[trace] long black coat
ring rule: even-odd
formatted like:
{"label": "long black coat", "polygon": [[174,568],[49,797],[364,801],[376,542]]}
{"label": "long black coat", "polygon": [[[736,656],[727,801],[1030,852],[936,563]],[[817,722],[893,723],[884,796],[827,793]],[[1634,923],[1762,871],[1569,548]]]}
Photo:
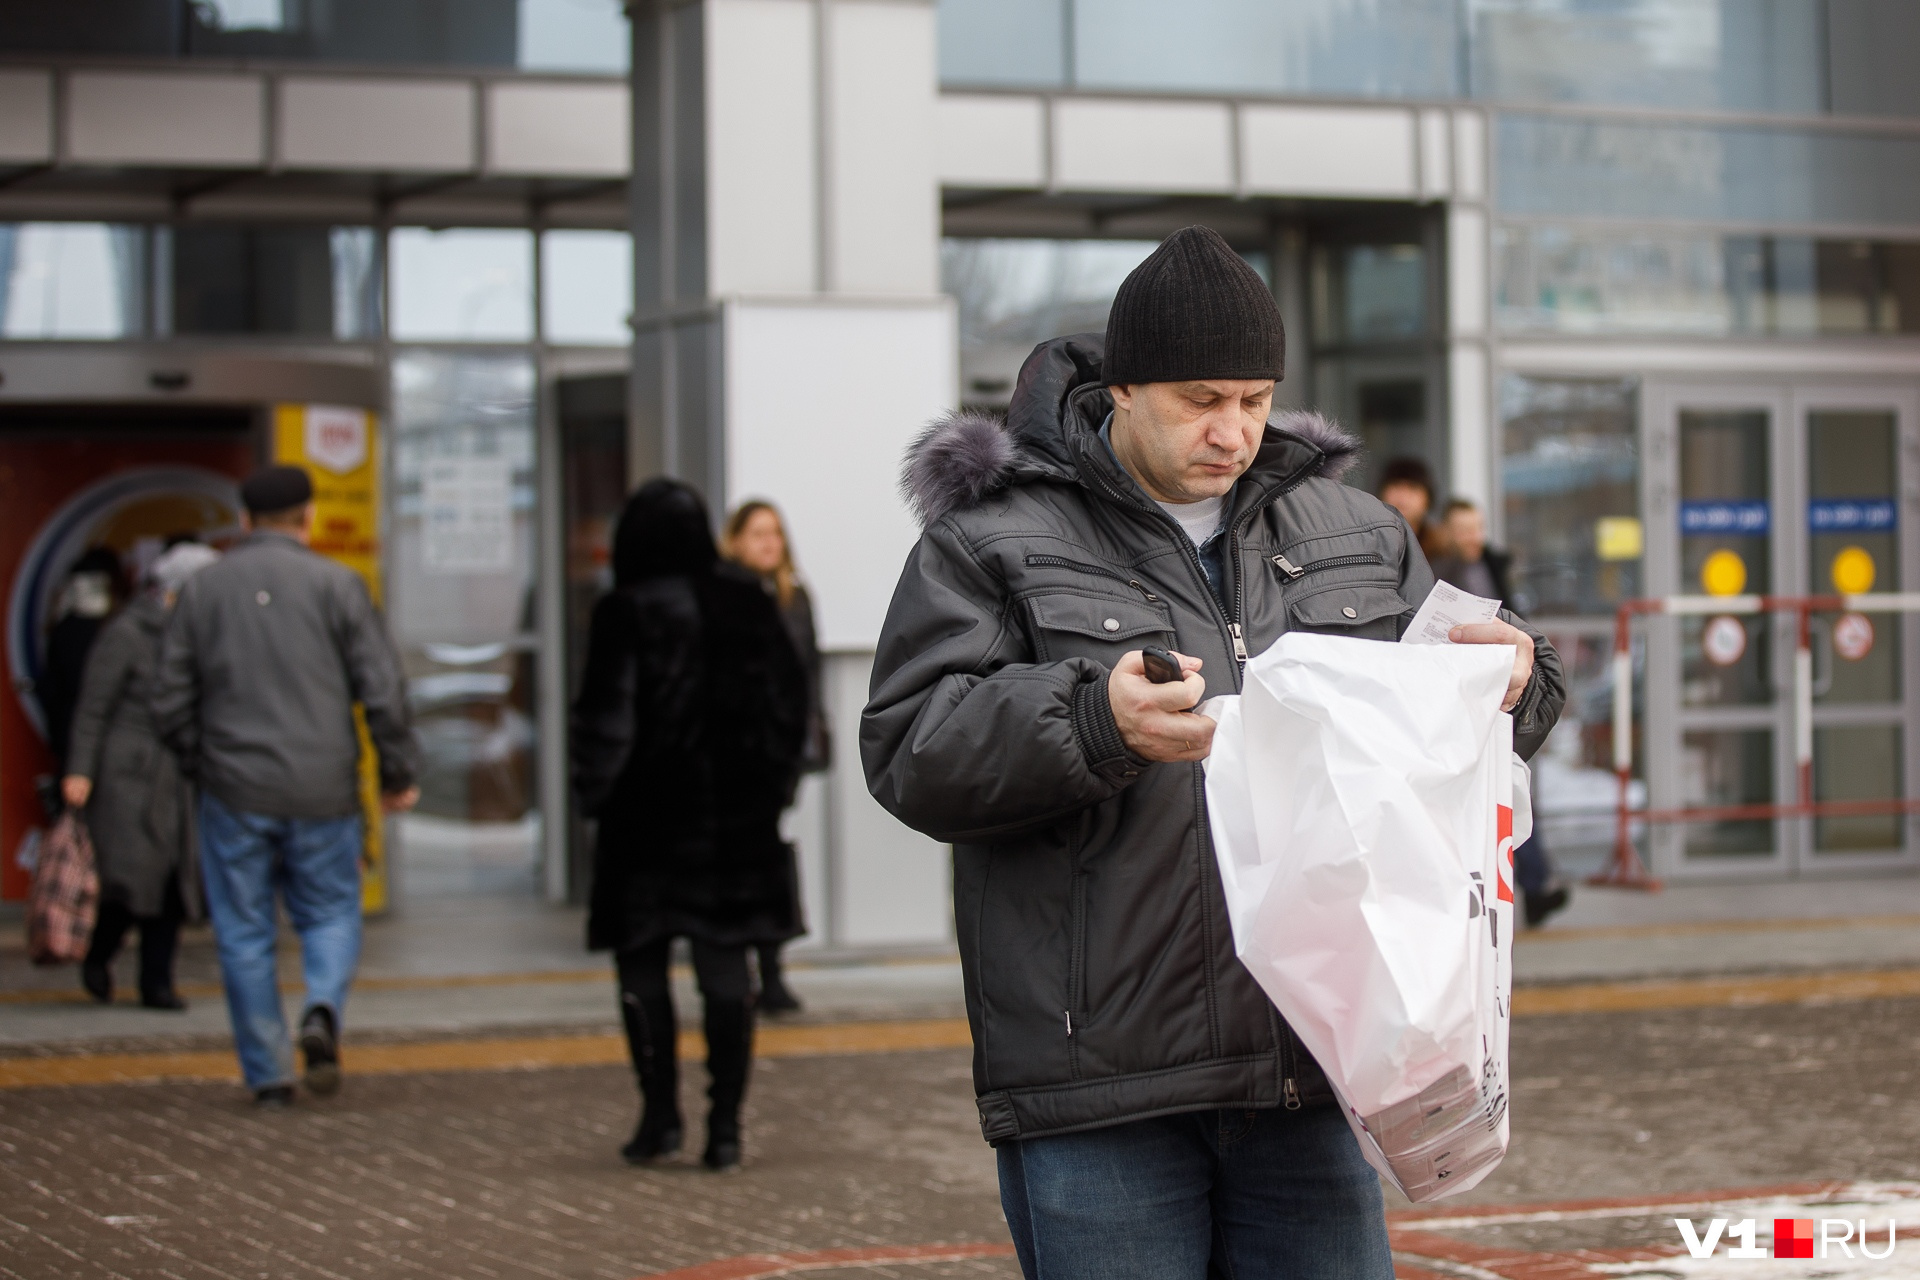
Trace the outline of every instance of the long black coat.
{"label": "long black coat", "polygon": [[777,825],[798,778],[808,706],[807,681],[774,602],[752,576],[722,564],[620,586],[599,602],[593,615],[583,685],[572,716],[574,784],[587,812],[599,820],[588,928],[590,948],[624,950],[681,934],[723,944],[776,942],[801,932],[791,849],[782,842]]}

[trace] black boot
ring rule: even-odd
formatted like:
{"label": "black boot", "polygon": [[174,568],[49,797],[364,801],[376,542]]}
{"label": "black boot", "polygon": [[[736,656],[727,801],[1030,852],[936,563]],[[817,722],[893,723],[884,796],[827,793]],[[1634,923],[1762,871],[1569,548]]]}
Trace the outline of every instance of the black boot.
{"label": "black boot", "polygon": [[761,1013],[776,1015],[800,1012],[804,1006],[785,983],[780,956],[780,944],[769,944],[758,947],[760,990],[756,1006]]}
{"label": "black boot", "polygon": [[643,1164],[675,1154],[683,1143],[683,1126],[678,1104],[677,1029],[671,998],[643,1001],[628,993],[622,993],[622,1010],[631,1056],[643,1099],[643,1114],[633,1138],[622,1148],[621,1155],[630,1164]]}
{"label": "black boot", "polygon": [[708,1047],[708,1068],[710,1073],[708,1139],[702,1162],[717,1173],[737,1169],[741,1161],[740,1111],[746,1088],[752,1048],[752,1011],[747,1001],[708,1000],[705,1004],[705,1031]]}

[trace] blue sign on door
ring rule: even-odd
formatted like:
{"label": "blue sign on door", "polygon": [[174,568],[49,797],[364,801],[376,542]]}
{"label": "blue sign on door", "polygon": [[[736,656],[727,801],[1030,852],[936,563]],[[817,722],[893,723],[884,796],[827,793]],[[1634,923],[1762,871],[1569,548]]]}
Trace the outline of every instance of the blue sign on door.
{"label": "blue sign on door", "polygon": [[1680,509],[1680,528],[1684,534],[1762,535],[1770,529],[1770,506],[1766,500],[1748,501],[1690,501],[1682,503]]}
{"label": "blue sign on door", "polygon": [[1873,531],[1892,530],[1896,524],[1896,508],[1893,499],[1824,499],[1809,502],[1809,529],[1814,532]]}

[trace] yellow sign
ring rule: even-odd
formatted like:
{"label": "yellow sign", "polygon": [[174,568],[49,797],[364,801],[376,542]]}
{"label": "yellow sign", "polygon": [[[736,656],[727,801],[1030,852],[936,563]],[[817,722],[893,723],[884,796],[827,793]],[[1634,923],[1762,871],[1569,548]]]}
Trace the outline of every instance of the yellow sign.
{"label": "yellow sign", "polygon": [[1700,578],[1703,589],[1709,595],[1719,597],[1739,595],[1745,588],[1747,581],[1747,568],[1743,559],[1734,551],[1722,548],[1711,553],[1702,566]]}
{"label": "yellow sign", "polygon": [[[368,410],[352,406],[280,404],[274,410],[273,455],[276,462],[304,466],[314,485],[314,514],[310,544],[314,550],[355,570],[365,581],[376,605],[382,601],[379,532],[378,418]],[[360,781],[366,832],[362,904],[364,913],[379,913],[389,906],[389,880],[384,841],[385,819],[379,796],[377,761],[361,710],[356,706],[355,718],[361,744]]]}
{"label": "yellow sign", "polygon": [[1834,589],[1843,594],[1861,594],[1871,591],[1876,577],[1876,564],[1871,554],[1860,546],[1847,546],[1837,553],[1832,562],[1830,573]]}
{"label": "yellow sign", "polygon": [[1642,523],[1638,518],[1629,516],[1601,517],[1596,523],[1595,534],[1597,557],[1603,561],[1627,561],[1639,559],[1643,555],[1644,543]]}

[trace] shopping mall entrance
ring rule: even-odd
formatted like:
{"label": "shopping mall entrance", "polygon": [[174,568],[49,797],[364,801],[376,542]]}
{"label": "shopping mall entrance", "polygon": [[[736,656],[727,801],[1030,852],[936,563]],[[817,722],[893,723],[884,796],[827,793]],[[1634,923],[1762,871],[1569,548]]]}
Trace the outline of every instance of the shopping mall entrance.
{"label": "shopping mall entrance", "polygon": [[[1669,875],[1786,874],[1907,867],[1920,863],[1914,816],[1894,806],[1919,794],[1920,618],[1895,612],[1814,611],[1809,618],[1810,695],[1796,711],[1797,614],[1793,611],[1735,612],[1739,597],[1913,592],[1920,583],[1915,537],[1920,498],[1920,394],[1909,384],[1794,382],[1647,383],[1642,404],[1646,594],[1726,597],[1730,611],[1643,619],[1645,691],[1640,744],[1651,810],[1719,810],[1716,820],[1654,823],[1648,840],[1655,870]],[[1811,800],[1853,805],[1845,816],[1772,816],[1724,811],[1796,802],[1808,732],[1811,737]]]}
{"label": "shopping mall entrance", "polygon": [[[566,868],[546,855],[543,795],[564,795],[564,775],[541,756],[564,680],[542,672],[545,607],[541,517],[537,381],[533,361],[518,353],[422,350],[270,355],[216,348],[50,345],[9,349],[0,367],[0,601],[6,608],[7,692],[0,707],[0,887],[9,901],[24,896],[27,878],[19,863],[45,820],[34,784],[56,770],[47,739],[48,652],[64,617],[123,601],[145,564],[170,539],[191,535],[219,547],[240,536],[237,481],[265,460],[300,461],[316,478],[315,548],[361,572],[384,609],[401,652],[423,753],[422,800],[414,814],[373,823],[369,909],[498,895],[531,901],[567,893]],[[85,557],[111,569],[113,601],[93,600],[72,573]]]}

